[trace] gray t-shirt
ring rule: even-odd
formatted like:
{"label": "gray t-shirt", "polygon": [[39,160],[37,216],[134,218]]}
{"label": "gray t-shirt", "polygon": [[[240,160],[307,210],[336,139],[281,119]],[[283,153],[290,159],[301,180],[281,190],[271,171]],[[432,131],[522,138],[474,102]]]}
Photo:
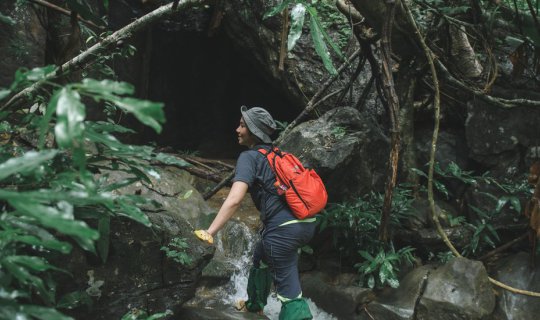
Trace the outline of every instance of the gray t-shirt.
{"label": "gray t-shirt", "polygon": [[253,148],[241,153],[237,161],[233,182],[240,181],[247,183],[253,201],[260,213],[261,220],[264,224],[266,230],[269,230],[280,225],[285,222],[296,219],[284,199],[277,194],[274,186],[275,176],[266,158],[258,149],[263,148],[268,149],[271,147],[267,145],[258,145]]}

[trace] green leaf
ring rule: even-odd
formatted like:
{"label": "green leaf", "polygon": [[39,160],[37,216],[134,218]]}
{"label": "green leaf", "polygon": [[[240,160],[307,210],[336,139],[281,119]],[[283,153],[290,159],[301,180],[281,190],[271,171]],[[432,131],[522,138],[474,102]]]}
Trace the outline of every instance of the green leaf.
{"label": "green leaf", "polygon": [[132,95],[134,92],[134,86],[128,83],[109,80],[108,79],[99,81],[94,79],[87,78],[82,80],[80,87],[80,89],[93,93],[101,95],[107,95],[111,94],[118,95]]}
{"label": "green leaf", "polygon": [[436,180],[433,180],[433,183],[437,190],[445,195],[446,198],[450,197],[449,196],[448,190],[445,185],[440,182]]}
{"label": "green leaf", "polygon": [[22,157],[12,158],[5,162],[0,165],[0,180],[4,179],[11,175],[19,173],[24,174],[35,170],[41,166],[47,161],[55,157],[58,152],[57,150],[48,150],[39,152],[31,151],[27,152]]}
{"label": "green leaf", "polygon": [[155,155],[154,159],[162,163],[172,165],[176,165],[180,167],[187,167],[192,166],[191,164],[182,159],[175,156],[163,153],[159,153]]}
{"label": "green leaf", "polygon": [[512,206],[516,212],[521,213],[521,205],[520,201],[518,197],[513,196],[509,198]]}
{"label": "green leaf", "polygon": [[339,46],[336,45],[332,39],[325,30],[321,23],[320,19],[318,18],[318,14],[316,8],[311,6],[307,8],[309,13],[310,13],[311,17],[314,17],[314,20],[318,27],[318,28],[324,39],[331,47],[338,56],[340,59],[345,60],[345,58],[339,47]]}
{"label": "green leaf", "polygon": [[93,304],[92,298],[84,291],[75,291],[64,295],[59,300],[56,306],[57,308],[72,309],[79,306],[85,305],[91,307]]}
{"label": "green leaf", "polygon": [[16,23],[14,19],[8,16],[4,15],[1,12],[0,14],[0,23],[5,23],[5,24],[13,26]]}
{"label": "green leaf", "polygon": [[333,75],[337,74],[337,71],[333,65],[331,58],[325,43],[324,44],[323,36],[322,32],[317,22],[316,13],[314,14],[312,13],[313,9],[308,7],[308,12],[310,12],[310,30],[314,44],[316,52],[321,58],[325,67],[329,73]]}
{"label": "green leaf", "polygon": [[263,15],[263,20],[273,16],[281,12],[285,9],[286,9],[289,4],[290,4],[292,0],[283,0],[280,4],[272,8]]}
{"label": "green leaf", "polygon": [[184,193],[185,194],[179,197],[181,200],[185,200],[189,198],[192,195],[193,191],[192,189],[189,190]]}
{"label": "green leaf", "polygon": [[45,320],[73,320],[73,318],[66,316],[53,308],[49,308],[35,305],[20,305],[19,308],[20,312],[27,314],[38,319]]}
{"label": "green leaf", "polygon": [[291,25],[288,37],[288,51],[291,51],[302,34],[302,28],[304,24],[304,21],[306,9],[304,5],[298,2],[291,11]]}
{"label": "green leaf", "polygon": [[65,271],[54,266],[49,264],[48,261],[40,257],[33,256],[17,255],[13,255],[5,258],[4,257],[4,261],[7,261],[37,272],[42,272],[48,270],[53,270],[65,272]]}
{"label": "green leaf", "polygon": [[80,97],[79,93],[66,87],[65,87],[59,91],[56,108],[57,122],[55,130],[56,141],[61,148],[69,148],[73,146],[78,146],[82,140],[82,136],[84,129],[84,120],[86,115],[85,111],[85,107],[80,101]]}
{"label": "green leaf", "polygon": [[67,254],[71,251],[72,247],[69,243],[52,239],[54,240],[43,240],[31,235],[18,235],[13,237],[13,240],[19,242],[34,246],[39,248],[40,247],[47,249],[54,250],[62,253]]}
{"label": "green leaf", "polygon": [[99,238],[96,245],[98,253],[104,263],[106,262],[108,257],[110,244],[109,245],[110,237],[110,215],[105,215],[100,217],[98,221]]}
{"label": "green leaf", "polygon": [[6,89],[0,89],[0,101],[7,97],[11,92],[10,90]]}
{"label": "green leaf", "polygon": [[4,258],[0,261],[0,265],[2,266],[14,277],[22,284],[31,286],[36,288],[43,299],[48,303],[54,302],[54,296],[51,291],[47,289],[42,279],[38,277],[33,275],[24,267],[10,261],[9,261],[9,256]]}
{"label": "green leaf", "polygon": [[137,207],[129,204],[124,201],[120,200],[119,203],[119,207],[120,211],[116,213],[120,214],[118,215],[123,215],[132,219],[148,227],[152,225],[147,215],[143,212]]}
{"label": "green leaf", "polygon": [[161,126],[165,121],[165,116],[163,110],[163,103],[152,102],[150,101],[137,99],[127,97],[129,98],[116,99],[111,101],[116,105],[127,112],[131,113],[140,121],[144,124],[149,126],[154,129],[158,133],[160,133],[162,128]]}
{"label": "green leaf", "polygon": [[399,286],[399,280],[397,278],[393,278],[391,279],[387,279],[387,283],[393,288],[398,288]]}
{"label": "green leaf", "polygon": [[85,126],[90,127],[97,133],[98,132],[103,134],[104,133],[116,132],[121,133],[136,133],[135,131],[129,128],[124,127],[120,125],[108,122],[100,121],[96,121],[98,122],[87,122]]}
{"label": "green leaf", "polygon": [[39,126],[39,131],[38,148],[43,149],[45,141],[45,138],[48,133],[49,129],[49,124],[53,116],[56,111],[56,109],[60,95],[60,91],[56,91],[51,98],[46,109],[44,116],[43,116]]}
{"label": "green leaf", "polygon": [[428,178],[428,175],[422,171],[416,168],[411,168],[410,170],[415,173],[423,177]]}
{"label": "green leaf", "polygon": [[19,211],[36,219],[43,226],[54,229],[64,234],[72,236],[85,250],[94,251],[93,246],[93,241],[99,239],[99,233],[87,226],[85,222],[74,220],[73,215],[68,206],[61,211],[54,207],[42,205],[28,200],[24,201],[9,199],[9,203]]}
{"label": "green leaf", "polygon": [[375,279],[373,275],[369,275],[367,285],[368,283],[368,287],[372,289],[375,287]]}

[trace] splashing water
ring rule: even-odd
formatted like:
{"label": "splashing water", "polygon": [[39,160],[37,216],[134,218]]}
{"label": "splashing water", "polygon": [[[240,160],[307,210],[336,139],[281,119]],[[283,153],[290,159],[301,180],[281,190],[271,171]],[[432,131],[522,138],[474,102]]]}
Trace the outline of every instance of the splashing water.
{"label": "splashing water", "polygon": [[[227,294],[223,297],[222,302],[226,305],[233,305],[240,300],[247,300],[247,293],[246,291],[248,279],[248,275],[251,263],[251,257],[254,245],[257,240],[257,236],[253,234],[245,224],[239,224],[238,226],[243,230],[237,230],[239,236],[245,236],[248,244],[246,250],[242,253],[240,257],[230,261],[234,264],[236,271],[232,276],[228,285]],[[264,314],[271,320],[276,320],[279,318],[279,314],[281,307],[281,302],[277,299],[276,295],[271,293],[264,310]],[[318,308],[314,302],[309,299],[306,299],[314,320],[338,320],[330,314],[329,314]],[[218,251],[222,245],[222,244],[218,242]]]}

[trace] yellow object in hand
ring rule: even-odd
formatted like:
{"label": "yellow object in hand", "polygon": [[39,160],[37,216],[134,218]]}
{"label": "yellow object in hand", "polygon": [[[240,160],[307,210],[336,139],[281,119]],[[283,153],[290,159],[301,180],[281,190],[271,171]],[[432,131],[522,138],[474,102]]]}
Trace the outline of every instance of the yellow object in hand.
{"label": "yellow object in hand", "polygon": [[201,240],[210,243],[208,244],[213,244],[213,238],[211,234],[210,234],[205,230],[195,230],[194,232],[197,237]]}

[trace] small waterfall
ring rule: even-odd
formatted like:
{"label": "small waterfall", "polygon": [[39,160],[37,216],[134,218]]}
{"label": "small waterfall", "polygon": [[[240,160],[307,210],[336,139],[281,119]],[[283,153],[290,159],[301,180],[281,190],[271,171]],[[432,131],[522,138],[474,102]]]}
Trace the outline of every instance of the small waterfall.
{"label": "small waterfall", "polygon": [[[234,238],[243,237],[246,243],[245,250],[235,257],[231,257],[230,261],[235,267],[235,271],[225,289],[226,294],[223,296],[222,303],[226,305],[233,305],[239,300],[247,300],[247,294],[246,289],[247,287],[248,275],[251,264],[253,247],[258,239],[258,235],[254,234],[244,223],[235,223],[227,232],[229,236]],[[278,320],[281,307],[281,303],[277,298],[275,293],[271,293],[263,313],[272,320]],[[307,299],[313,318],[317,320],[338,320],[330,314],[329,314],[318,308],[313,301]],[[218,238],[217,250],[223,250],[223,240]]]}

